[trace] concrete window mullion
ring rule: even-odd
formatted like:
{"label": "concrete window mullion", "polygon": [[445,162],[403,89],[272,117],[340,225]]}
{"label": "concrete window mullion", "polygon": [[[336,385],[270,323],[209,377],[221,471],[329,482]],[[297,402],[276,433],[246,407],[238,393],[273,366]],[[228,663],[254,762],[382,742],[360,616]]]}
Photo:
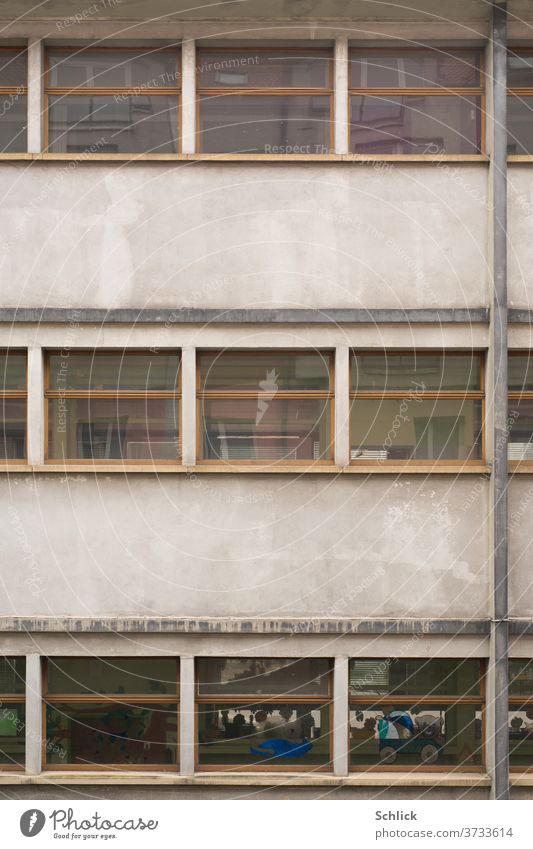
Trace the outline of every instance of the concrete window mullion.
{"label": "concrete window mullion", "polygon": [[27,431],[27,460],[30,465],[42,465],[44,461],[44,441],[45,437],[44,428],[45,413],[44,404],[44,366],[42,349],[38,347],[29,347],[28,352],[28,363],[27,372],[28,376]]}
{"label": "concrete window mullion", "polygon": [[196,464],[196,431],[197,427],[196,420],[196,348],[183,348],[182,353],[182,383],[181,438],[182,464],[192,466]]}
{"label": "concrete window mullion", "polygon": [[194,756],[195,748],[195,674],[194,656],[181,656],[180,661],[180,722],[179,745],[180,773],[185,776],[194,774],[195,760]]}
{"label": "concrete window mullion", "polygon": [[334,90],[335,150],[335,154],[347,154],[349,150],[349,119],[348,96],[348,75],[349,71],[348,50],[348,38],[340,37],[335,40],[334,59]]}
{"label": "concrete window mullion", "polygon": [[350,459],[350,427],[349,364],[350,350],[348,346],[339,346],[335,350],[335,464],[341,466],[348,466]]}
{"label": "concrete window mullion", "polygon": [[182,153],[194,153],[196,149],[196,53],[194,40],[189,39],[182,43],[182,83],[181,106],[181,130],[182,134],[181,149]]}
{"label": "concrete window mullion", "polygon": [[349,716],[349,658],[344,656],[336,656],[334,662],[333,697],[333,771],[336,776],[347,776],[349,769],[349,738],[348,734]]}
{"label": "concrete window mullion", "polygon": [[26,691],[25,724],[26,766],[26,773],[36,774],[41,772],[42,766],[42,712],[43,708],[42,695],[41,660],[39,654],[31,654],[26,656]]}
{"label": "concrete window mullion", "polygon": [[28,97],[27,101],[28,113],[28,131],[27,135],[28,153],[39,153],[43,151],[44,143],[43,121],[44,113],[44,51],[42,39],[30,39],[28,45]]}

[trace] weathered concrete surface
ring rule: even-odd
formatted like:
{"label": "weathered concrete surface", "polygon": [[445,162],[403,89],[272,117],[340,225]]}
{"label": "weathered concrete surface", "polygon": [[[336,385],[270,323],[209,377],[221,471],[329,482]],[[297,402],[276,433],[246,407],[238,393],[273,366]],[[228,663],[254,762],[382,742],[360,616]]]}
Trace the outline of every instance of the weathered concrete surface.
{"label": "weathered concrete surface", "polygon": [[533,550],[533,538],[531,532],[533,517],[533,482],[529,476],[522,476],[516,475],[509,486],[509,601],[510,615],[514,617],[533,617],[533,574],[531,568],[531,562]]}
{"label": "weathered concrete surface", "polygon": [[73,474],[67,478],[45,475],[34,477],[22,475],[2,479],[1,501],[5,518],[1,546],[2,561],[14,567],[6,571],[0,616],[66,616],[301,617],[414,617],[481,618],[488,615],[487,528],[487,481],[468,477],[398,478],[343,478],[207,475],[201,477],[104,476]]}
{"label": "weathered concrete surface", "polygon": [[508,290],[509,306],[516,309],[533,309],[533,280],[532,276],[533,258],[533,247],[531,239],[531,225],[533,218],[533,174],[526,164],[512,163],[508,169]]}
{"label": "weathered concrete surface", "polygon": [[266,164],[216,163],[134,163],[127,165],[75,162],[1,163],[0,168],[0,244],[4,249],[2,306],[50,307],[153,308],[203,307],[208,308],[459,308],[487,306],[487,219],[486,213],[487,169],[485,163],[427,167],[405,164],[375,166],[357,163],[325,167],[323,163]]}

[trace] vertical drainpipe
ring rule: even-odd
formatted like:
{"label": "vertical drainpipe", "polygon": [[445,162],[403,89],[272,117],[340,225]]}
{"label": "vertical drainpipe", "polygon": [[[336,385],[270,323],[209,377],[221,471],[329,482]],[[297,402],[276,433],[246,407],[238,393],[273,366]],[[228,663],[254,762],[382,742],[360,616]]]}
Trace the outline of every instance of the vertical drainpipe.
{"label": "vertical drainpipe", "polygon": [[508,401],[507,358],[507,150],[507,97],[506,93],[507,47],[506,42],[507,2],[494,3],[492,18],[492,88],[493,100],[492,171],[492,276],[491,341],[493,362],[492,383],[493,423],[493,462],[491,496],[493,585],[491,647],[491,692],[493,715],[493,745],[492,794],[495,799],[509,799],[508,686],[508,565],[507,494],[508,477],[507,458],[507,411]]}

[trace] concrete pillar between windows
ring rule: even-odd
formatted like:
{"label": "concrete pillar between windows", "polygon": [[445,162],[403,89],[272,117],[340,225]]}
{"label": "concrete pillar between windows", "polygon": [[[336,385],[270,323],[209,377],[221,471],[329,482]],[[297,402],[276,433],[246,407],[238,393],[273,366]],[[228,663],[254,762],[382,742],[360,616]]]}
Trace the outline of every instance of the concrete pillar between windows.
{"label": "concrete pillar between windows", "polygon": [[193,656],[181,656],[180,661],[180,728],[179,739],[180,749],[179,753],[180,763],[180,775],[193,775],[195,766],[195,669]]}
{"label": "concrete pillar between windows", "polygon": [[349,766],[349,707],[348,703],[349,691],[349,657],[335,657],[334,666],[333,703],[333,766],[334,774],[340,776],[348,776]]}
{"label": "concrete pillar between windows", "polygon": [[31,38],[28,44],[28,126],[27,137],[28,153],[42,153],[44,141],[43,134],[44,99],[44,54],[43,43],[41,39]]}
{"label": "concrete pillar between windows", "polygon": [[26,765],[26,772],[32,774],[41,773],[42,764],[42,686],[40,656],[36,654],[26,655],[26,698],[25,721]]}
{"label": "concrete pillar between windows", "polygon": [[506,3],[497,3],[493,8],[489,76],[492,81],[492,137],[490,175],[492,266],[492,301],[491,305],[489,383],[487,387],[492,405],[492,466],[490,500],[490,512],[492,519],[490,546],[492,562],[492,622],[487,694],[488,740],[488,764],[492,779],[492,797],[503,800],[509,798],[508,682],[508,509],[507,498],[508,476],[508,381],[507,368],[508,346],[507,271],[507,80],[507,14]]}
{"label": "concrete pillar between windows", "polygon": [[340,37],[335,40],[334,59],[334,113],[335,127],[334,138],[335,154],[345,154],[349,152],[349,115],[348,92],[349,63],[348,58],[348,38]]}
{"label": "concrete pillar between windows", "polygon": [[28,384],[27,388],[28,396],[27,413],[28,417],[27,428],[27,459],[29,464],[36,465],[42,465],[44,461],[44,371],[42,349],[38,347],[28,347]]}
{"label": "concrete pillar between windows", "polygon": [[194,153],[196,149],[196,53],[194,40],[189,39],[184,41],[182,45],[182,83],[181,106],[181,130],[182,136],[181,153]]}
{"label": "concrete pillar between windows", "polygon": [[350,349],[347,345],[335,348],[335,431],[334,435],[335,441],[335,464],[342,466],[348,466],[350,459],[350,434],[349,419],[350,409],[349,386],[350,381],[349,368]]}
{"label": "concrete pillar between windows", "polygon": [[197,439],[196,426],[196,348],[182,348],[182,355],[181,375],[182,383],[181,439],[182,461],[183,465],[196,465],[196,445]]}

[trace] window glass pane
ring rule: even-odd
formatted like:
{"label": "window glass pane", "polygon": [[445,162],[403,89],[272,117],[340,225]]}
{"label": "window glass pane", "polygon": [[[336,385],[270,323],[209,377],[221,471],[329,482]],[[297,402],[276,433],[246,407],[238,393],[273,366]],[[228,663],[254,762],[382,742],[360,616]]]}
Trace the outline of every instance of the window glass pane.
{"label": "window glass pane", "polygon": [[60,52],[56,53],[52,50],[48,53],[49,69],[49,85],[67,88],[86,87],[109,88],[147,88],[174,87],[178,86],[178,54],[174,51],[159,51],[155,50],[139,53],[133,51],[83,50],[71,56]]}
{"label": "window glass pane", "polygon": [[248,399],[211,399],[202,401],[203,453],[204,459],[271,461],[283,460],[288,461],[329,459],[332,454],[331,425],[331,402],[319,399],[309,399],[273,398],[271,392]]}
{"label": "window glass pane", "polygon": [[27,53],[23,51],[0,50],[0,87],[11,87],[16,88],[20,86],[25,87],[27,84]]}
{"label": "window glass pane", "polygon": [[509,55],[507,67],[507,83],[509,88],[533,87],[533,53],[520,55]]}
{"label": "window glass pane", "polygon": [[229,703],[208,705],[198,704],[198,756],[200,765],[260,765],[264,767],[281,768],[294,765],[303,768],[325,766],[330,763],[330,706],[315,704],[275,704],[259,700],[253,704],[241,705]]}
{"label": "window glass pane", "polygon": [[481,705],[467,704],[443,705],[414,703],[408,706],[392,702],[386,705],[370,705],[352,706],[350,713],[350,762],[352,766],[367,765],[394,765],[399,767],[426,766],[477,766],[483,764],[482,718]]}
{"label": "window glass pane", "polygon": [[386,95],[377,97],[353,95],[351,99],[351,151],[355,153],[382,154],[478,154],[481,148],[481,127],[482,115],[480,98],[473,96]]}
{"label": "window glass pane", "polygon": [[53,694],[126,694],[172,695],[177,693],[177,661],[172,658],[134,658],[49,658],[48,663],[48,693]]}
{"label": "window glass pane", "polygon": [[522,460],[533,460],[533,400],[522,399],[524,400],[509,400],[508,418],[509,426],[508,459],[517,461]]}
{"label": "window glass pane", "polygon": [[361,354],[352,356],[352,369],[351,374],[353,391],[383,391],[410,390],[422,392],[426,390],[479,390],[481,386],[481,361],[478,355],[453,356],[445,354],[415,354]]}
{"label": "window glass pane", "polygon": [[351,415],[351,457],[352,461],[377,460],[472,460],[481,459],[482,402],[477,400],[431,399],[425,400],[413,393],[407,394],[405,398],[391,399],[357,399],[352,402]]}
{"label": "window glass pane", "polygon": [[509,696],[529,696],[533,697],[533,660],[529,659],[509,659]]}
{"label": "window glass pane", "polygon": [[454,53],[444,48],[440,51],[406,50],[396,53],[387,50],[366,52],[357,50],[350,51],[351,83],[352,88],[423,88],[434,87],[454,88],[475,87],[480,85],[480,55],[478,51],[461,51]]}
{"label": "window glass pane", "polygon": [[0,95],[0,152],[8,153],[23,152],[27,151],[27,95],[8,94],[6,95]]}
{"label": "window glass pane", "polygon": [[328,660],[311,658],[298,660],[288,659],[245,658],[241,659],[229,658],[204,658],[197,661],[199,695],[249,695],[321,696],[328,695],[330,663]]}
{"label": "window glass pane", "polygon": [[0,695],[16,695],[25,693],[25,657],[0,657]]}
{"label": "window glass pane", "polygon": [[9,460],[24,459],[26,455],[26,435],[27,401],[23,399],[14,399],[0,398],[0,459]]}
{"label": "window glass pane", "polygon": [[143,152],[174,153],[178,151],[178,96],[132,96],[128,95],[90,96],[68,96],[49,97],[49,150],[55,152],[139,153]]}
{"label": "window glass pane", "polygon": [[475,696],[480,694],[481,680],[481,668],[480,661],[475,659],[463,660],[442,659],[424,660],[414,659],[396,660],[375,658],[371,660],[350,660],[350,692],[352,696],[377,695],[416,696]]}
{"label": "window glass pane", "polygon": [[510,356],[508,362],[508,379],[510,391],[533,391],[533,357],[530,355],[520,355],[516,356]]}
{"label": "window glass pane", "polygon": [[177,704],[144,704],[134,705],[119,701],[100,703],[63,703],[46,706],[47,762],[51,764],[74,764],[85,765],[118,764],[122,765],[177,764]]}
{"label": "window glass pane", "polygon": [[48,401],[49,457],[53,459],[90,459],[101,460],[112,459],[135,460],[177,460],[179,455],[179,404],[177,400],[142,398],[137,399],[103,398],[79,399],[64,397]]}
{"label": "window glass pane", "polygon": [[5,390],[26,390],[26,355],[22,353],[9,352],[7,353],[0,353],[0,391]]}
{"label": "window glass pane", "polygon": [[330,387],[330,357],[326,354],[287,354],[270,351],[258,354],[252,352],[233,354],[229,353],[200,355],[200,388],[206,391],[251,391],[261,393],[275,394],[279,390],[310,390],[327,392]]}
{"label": "window glass pane", "polygon": [[326,96],[313,95],[259,96],[222,95],[200,98],[200,114],[201,150],[205,152],[262,153],[327,153],[330,149],[330,99]]}
{"label": "window glass pane", "polygon": [[533,97],[523,95],[517,96],[512,95],[507,98],[508,111],[507,112],[508,134],[508,153],[517,155],[533,153]]}
{"label": "window glass pane", "polygon": [[65,357],[60,354],[50,354],[49,359],[49,389],[54,390],[90,389],[97,390],[146,391],[178,391],[180,358],[178,354],[111,354],[99,355],[70,353]]}
{"label": "window glass pane", "polygon": [[310,55],[298,50],[272,51],[252,51],[201,51],[199,66],[199,86],[207,88],[222,87],[249,88],[317,88],[329,86],[329,69],[331,58],[327,51],[314,53]]}
{"label": "window glass pane", "polygon": [[0,764],[4,765],[19,766],[23,766],[25,759],[25,734],[26,730],[25,719],[25,705],[22,703],[5,703],[0,708]]}
{"label": "window glass pane", "polygon": [[509,741],[509,761],[511,767],[520,767],[529,768],[533,766],[533,703],[529,702],[522,705],[512,705],[509,710],[508,717]]}

